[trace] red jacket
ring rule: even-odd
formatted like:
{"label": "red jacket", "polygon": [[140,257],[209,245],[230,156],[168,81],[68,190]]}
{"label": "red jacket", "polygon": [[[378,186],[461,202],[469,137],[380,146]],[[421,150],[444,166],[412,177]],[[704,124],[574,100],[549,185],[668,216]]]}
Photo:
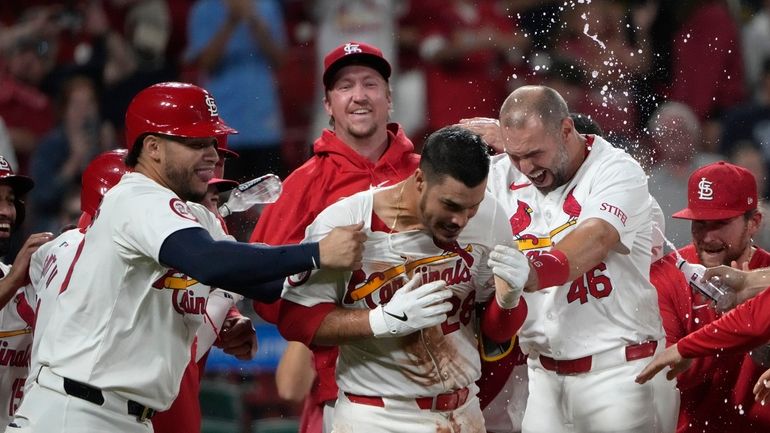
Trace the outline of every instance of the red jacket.
{"label": "red jacket", "polygon": [[[414,153],[414,147],[398,124],[392,123],[388,125],[389,147],[376,163],[372,163],[337,138],[331,130],[324,130],[321,136],[314,144],[314,156],[289,176],[283,184],[283,191],[277,202],[266,207],[260,218],[250,239],[251,242],[261,242],[273,245],[299,243],[304,237],[306,227],[310,225],[322,210],[341,199],[374,186],[398,183],[412,174],[418,166],[420,157]],[[317,375],[309,397],[319,404],[337,398],[337,388],[335,380],[336,347],[313,347]],[[254,302],[255,309],[264,319],[274,323],[278,321],[278,302],[268,305]]]}
{"label": "red jacket", "polygon": [[[752,390],[753,385],[764,370],[755,363],[745,351],[763,343],[743,345],[743,351],[730,354],[719,351],[718,356],[709,356],[695,359],[690,368],[678,377],[677,386],[682,394],[677,433],[712,432],[764,432],[770,430],[770,406],[755,405]],[[688,340],[694,340],[694,336],[704,334],[703,328],[709,329],[720,316],[702,295],[694,294],[682,273],[675,266],[676,259],[671,254],[652,264],[650,279],[658,291],[660,309],[668,345],[676,344],[684,357]],[[751,269],[770,266],[770,253],[758,248],[748,264]],[[700,263],[692,244],[679,250],[683,258],[692,263]],[[697,356],[717,354],[717,349]],[[767,316],[768,328],[770,330],[770,315]],[[748,302],[736,309],[743,310]]]}

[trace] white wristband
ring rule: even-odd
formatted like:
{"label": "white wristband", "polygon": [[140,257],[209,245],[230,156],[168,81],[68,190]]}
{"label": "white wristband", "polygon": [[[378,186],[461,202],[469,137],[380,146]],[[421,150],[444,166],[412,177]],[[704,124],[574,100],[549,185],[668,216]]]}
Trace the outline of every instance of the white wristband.
{"label": "white wristband", "polygon": [[377,338],[390,337],[390,331],[387,325],[384,317],[383,306],[379,305],[378,307],[370,311],[369,316],[369,323],[374,336]]}

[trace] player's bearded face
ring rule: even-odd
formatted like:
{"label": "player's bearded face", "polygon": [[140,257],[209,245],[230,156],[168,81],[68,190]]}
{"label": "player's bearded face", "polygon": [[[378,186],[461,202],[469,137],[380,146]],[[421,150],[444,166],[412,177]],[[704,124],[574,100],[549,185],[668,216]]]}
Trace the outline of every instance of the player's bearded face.
{"label": "player's bearded face", "polygon": [[183,200],[198,202],[203,199],[208,189],[208,182],[213,176],[215,163],[218,159],[215,148],[203,142],[191,142],[187,144],[174,143],[175,146],[166,149],[166,163],[164,167],[164,175],[171,189]]}
{"label": "player's bearded face", "polygon": [[560,186],[564,185],[569,179],[568,173],[569,171],[570,159],[566,143],[557,133],[548,131],[538,119],[530,119],[523,128],[503,128],[503,135],[505,142],[505,150],[514,166],[526,176],[532,184],[542,192],[547,193]]}
{"label": "player's bearded face", "polygon": [[0,256],[4,256],[8,253],[10,246],[10,239],[12,232],[12,228],[15,222],[16,218],[15,195],[12,188],[7,185],[0,185]]}
{"label": "player's bearded face", "polygon": [[484,197],[486,182],[472,188],[467,187],[461,182],[445,175],[442,182],[427,183],[421,194],[419,206],[422,223],[432,236],[440,242],[452,242],[456,240],[469,221],[477,212],[480,204]]}
{"label": "player's bearded face", "polygon": [[730,266],[732,261],[739,261],[743,255],[743,260],[747,259],[751,239],[750,226],[751,222],[747,220],[741,215],[730,219],[711,221],[692,221],[692,228],[693,241],[701,263],[707,267],[722,265]]}

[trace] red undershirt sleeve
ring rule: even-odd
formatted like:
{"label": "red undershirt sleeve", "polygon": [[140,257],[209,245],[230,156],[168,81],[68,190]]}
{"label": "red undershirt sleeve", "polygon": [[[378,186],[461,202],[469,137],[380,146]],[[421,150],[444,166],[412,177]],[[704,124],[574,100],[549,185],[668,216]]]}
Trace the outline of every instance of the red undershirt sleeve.
{"label": "red undershirt sleeve", "polygon": [[508,310],[501,308],[493,295],[486,305],[481,322],[481,330],[483,334],[491,340],[497,343],[501,343],[510,340],[522,326],[527,315],[528,308],[525,299],[521,297],[519,303],[515,308]]}
{"label": "red undershirt sleeve", "polygon": [[280,311],[278,317],[278,329],[282,336],[290,341],[298,341],[310,347],[317,331],[326,316],[337,307],[335,303],[320,303],[311,307],[307,307],[282,298],[280,305]]}
{"label": "red undershirt sleeve", "polygon": [[762,344],[767,343],[770,337],[770,290],[765,290],[757,296],[740,305],[718,320],[711,323],[680,340],[677,347],[681,355],[686,358],[700,357],[725,352],[743,352]]}

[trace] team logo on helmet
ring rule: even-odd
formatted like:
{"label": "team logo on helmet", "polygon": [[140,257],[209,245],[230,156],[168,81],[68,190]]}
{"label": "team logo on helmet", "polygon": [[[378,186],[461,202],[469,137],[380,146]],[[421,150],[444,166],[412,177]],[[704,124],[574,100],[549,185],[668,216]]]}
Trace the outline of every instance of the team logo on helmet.
{"label": "team logo on helmet", "polygon": [[205,102],[209,111],[211,116],[218,116],[218,109],[214,99],[212,96],[207,94],[206,96],[205,94]]}
{"label": "team logo on helmet", "polygon": [[181,200],[177,198],[174,198],[170,200],[169,204],[173,212],[183,218],[197,222],[199,220],[191,213],[189,208],[186,203]]}
{"label": "team logo on helmet", "polygon": [[345,56],[346,55],[357,53],[361,53],[362,51],[359,44],[353,43],[347,43],[344,47]]}

